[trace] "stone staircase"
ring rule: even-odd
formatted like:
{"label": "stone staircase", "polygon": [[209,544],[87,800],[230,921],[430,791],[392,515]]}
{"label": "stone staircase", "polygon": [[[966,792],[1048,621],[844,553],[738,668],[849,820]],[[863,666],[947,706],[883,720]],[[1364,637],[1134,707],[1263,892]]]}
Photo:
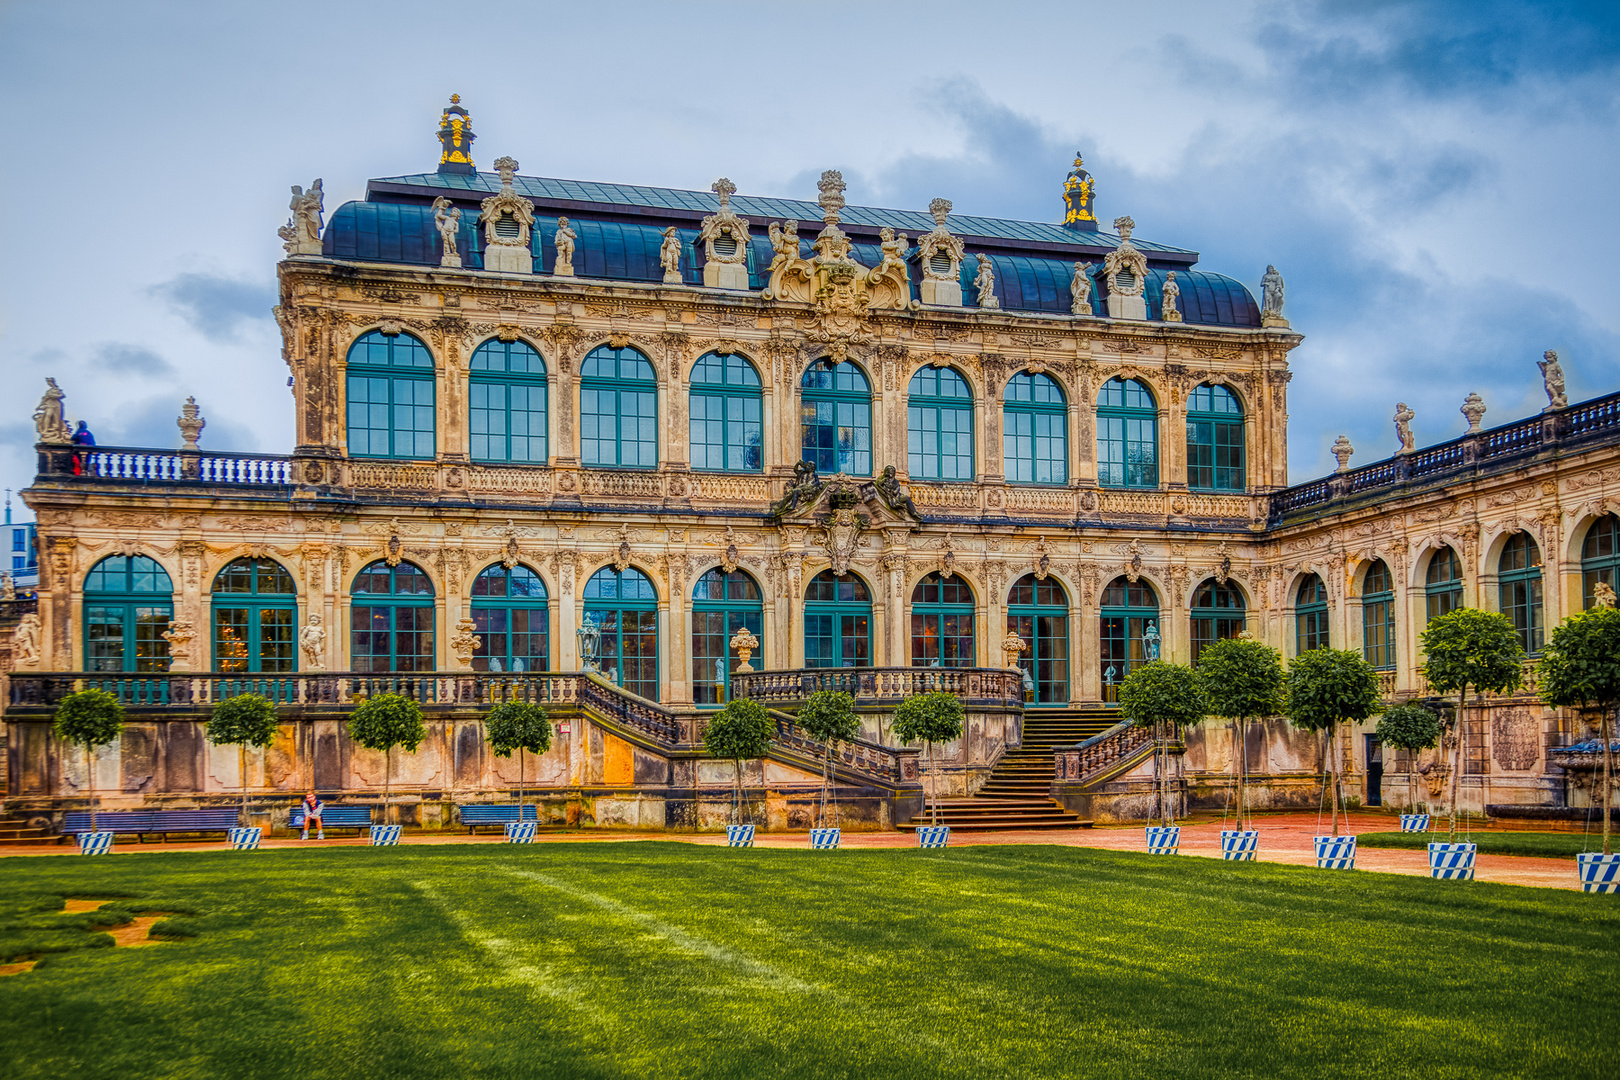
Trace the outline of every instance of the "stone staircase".
{"label": "stone staircase", "polygon": [[42,846],[56,843],[58,839],[47,827],[31,827],[27,819],[23,818],[9,817],[0,819],[0,847],[23,846]]}
{"label": "stone staircase", "polygon": [[[1049,793],[1054,777],[1054,747],[1073,745],[1109,729],[1120,720],[1116,710],[1028,709],[1024,714],[1022,746],[1006,751],[983,786],[971,797],[940,800],[938,823],[963,831],[1044,830],[1086,828],[1093,823],[1062,807]],[[933,823],[932,815],[924,811],[912,821],[896,826],[902,831],[913,831],[919,826]]]}

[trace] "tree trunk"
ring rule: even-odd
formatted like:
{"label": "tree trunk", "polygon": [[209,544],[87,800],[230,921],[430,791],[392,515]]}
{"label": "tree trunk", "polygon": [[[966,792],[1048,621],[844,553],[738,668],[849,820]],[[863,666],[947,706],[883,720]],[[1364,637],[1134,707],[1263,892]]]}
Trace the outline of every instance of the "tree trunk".
{"label": "tree trunk", "polygon": [[524,752],[523,748],[520,746],[517,751],[520,767],[520,776],[518,792],[518,803],[519,809],[518,822],[522,824],[523,818],[524,776],[524,760],[523,756]]}
{"label": "tree trunk", "polygon": [[385,757],[384,824],[390,824],[391,806],[390,790],[391,784],[391,757],[392,747],[387,747],[385,751]]}
{"label": "tree trunk", "polygon": [[239,776],[241,787],[241,808],[239,814],[239,825],[244,828],[248,826],[246,797],[247,791],[247,784],[245,754],[245,744],[239,744]]}
{"label": "tree trunk", "polygon": [[1457,733],[1454,766],[1452,772],[1450,789],[1450,823],[1449,842],[1456,842],[1459,795],[1466,736],[1466,726],[1464,715],[1467,687],[1465,683],[1459,694],[1459,704],[1456,717]]}
{"label": "tree trunk", "polygon": [[85,746],[87,759],[87,786],[90,796],[90,821],[92,833],[96,831],[96,809],[93,756],[92,746],[87,742]]}
{"label": "tree trunk", "polygon": [[742,825],[741,816],[742,778],[741,773],[741,758],[734,758],[735,778],[733,824]]}
{"label": "tree trunk", "polygon": [[[1611,822],[1610,818],[1612,763],[1612,750],[1609,719],[1608,713],[1605,711],[1600,722],[1600,737],[1603,744],[1604,760],[1602,795],[1600,803],[1603,820],[1603,855],[1611,855]],[[1620,712],[1620,705],[1615,711]]]}
{"label": "tree trunk", "polygon": [[1247,756],[1246,717],[1240,717],[1238,721],[1238,745],[1236,749],[1238,755],[1237,762],[1239,777],[1238,826],[1240,831],[1246,828],[1244,822],[1245,810],[1248,805],[1247,792]]}
{"label": "tree trunk", "polygon": [[1326,766],[1328,774],[1331,806],[1330,829],[1330,836],[1339,836],[1337,820],[1339,808],[1337,761],[1337,749],[1335,735],[1335,725],[1329,725],[1328,732],[1327,759]]}

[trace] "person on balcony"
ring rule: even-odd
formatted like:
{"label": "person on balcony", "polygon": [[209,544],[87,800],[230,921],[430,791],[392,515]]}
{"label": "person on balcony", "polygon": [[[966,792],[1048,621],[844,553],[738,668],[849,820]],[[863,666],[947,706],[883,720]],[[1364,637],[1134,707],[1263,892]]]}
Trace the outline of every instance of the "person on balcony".
{"label": "person on balcony", "polygon": [[[71,436],[70,442],[76,446],[96,446],[94,435],[87,428],[87,422],[81,419],[77,424],[77,428]],[[72,475],[81,475],[83,468],[84,458],[82,454],[75,452],[72,457]]]}
{"label": "person on balcony", "polygon": [[303,813],[303,828],[301,839],[307,840],[310,826],[313,821],[317,831],[317,840],[324,840],[324,828],[322,820],[322,815],[324,804],[313,789],[306,793],[302,801]]}

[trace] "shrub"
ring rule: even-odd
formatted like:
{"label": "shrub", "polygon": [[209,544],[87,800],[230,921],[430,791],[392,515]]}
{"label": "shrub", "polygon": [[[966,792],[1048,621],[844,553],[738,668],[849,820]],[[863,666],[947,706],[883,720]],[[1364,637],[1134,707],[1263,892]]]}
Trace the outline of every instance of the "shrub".
{"label": "shrub", "polygon": [[550,747],[553,733],[548,711],[541,705],[528,702],[508,701],[496,704],[487,715],[485,723],[487,738],[496,757],[508,758],[517,751],[520,769],[518,800],[522,820],[524,773],[523,750],[535,754],[545,753]]}
{"label": "shrub", "polygon": [[[954,740],[961,735],[965,716],[964,706],[956,695],[941,690],[912,696],[901,702],[894,712],[893,731],[903,742],[922,741],[928,748],[930,773],[934,772],[934,743]],[[929,792],[934,825],[938,822],[937,776]]]}
{"label": "shrub", "polygon": [[704,734],[705,751],[712,757],[733,759],[735,768],[735,781],[733,821],[740,824],[742,788],[742,760],[762,757],[768,752],[774,726],[765,708],[751,699],[737,698],[730,701],[712,717]]}
{"label": "shrub", "polygon": [[1521,685],[1524,655],[1515,626],[1502,614],[1461,607],[1430,621],[1420,637],[1426,658],[1425,676],[1436,694],[1458,692],[1458,739],[1450,786],[1451,839],[1455,841],[1461,764],[1465,758],[1467,727],[1462,722],[1468,689],[1504,693]]}
{"label": "shrub", "polygon": [[237,745],[239,749],[239,764],[241,783],[241,825],[247,826],[246,796],[247,784],[245,754],[246,746],[269,747],[277,731],[277,715],[274,703],[259,694],[247,693],[225,699],[216,703],[207,726],[208,739],[214,745]]}
{"label": "shrub", "polygon": [[1608,807],[1612,799],[1613,755],[1611,718],[1620,705],[1620,609],[1599,607],[1572,615],[1555,628],[1545,649],[1538,673],[1538,692],[1542,700],[1552,706],[1595,706],[1600,710],[1599,733],[1603,757],[1603,853],[1611,854],[1611,823]]}
{"label": "shrub", "polygon": [[[1204,721],[1208,707],[1205,680],[1191,668],[1160,660],[1134,668],[1120,685],[1118,695],[1122,713],[1134,726],[1154,728],[1158,741],[1155,763],[1160,816],[1167,824],[1175,818],[1174,805],[1169,795],[1168,747],[1165,736],[1173,733],[1176,728],[1196,725]],[[1169,733],[1161,731],[1161,727],[1169,727]]]}
{"label": "shrub", "polygon": [[1334,734],[1337,725],[1342,722],[1359,723],[1383,710],[1377,673],[1361,654],[1355,651],[1320,648],[1298,655],[1288,665],[1285,681],[1285,711],[1292,723],[1301,729],[1324,732],[1326,739],[1324,761],[1323,794],[1327,796],[1330,774],[1332,778],[1333,802],[1331,831],[1336,834],[1338,809],[1342,803],[1338,771],[1335,767]]}
{"label": "shrub", "polygon": [[119,740],[125,725],[125,709],[114,694],[98,689],[87,689],[64,696],[54,716],[54,729],[58,738],[65,742],[84,746],[87,765],[87,782],[90,793],[91,830],[96,830],[93,751],[95,747]]}
{"label": "shrub", "polygon": [[825,827],[831,780],[831,756],[836,743],[856,739],[861,733],[861,723],[854,710],[854,699],[844,691],[822,690],[811,694],[795,718],[795,722],[811,736],[824,744],[823,787],[817,821],[820,826]]}
{"label": "shrub", "polygon": [[426,736],[421,709],[415,701],[395,693],[384,693],[370,698],[355,708],[348,725],[349,735],[354,742],[365,748],[385,753],[385,809],[389,801],[391,786],[391,753],[394,747],[402,746],[409,752],[414,752]]}
{"label": "shrub", "polygon": [[1247,740],[1246,731],[1247,720],[1275,715],[1282,711],[1284,676],[1280,653],[1261,642],[1244,638],[1216,640],[1201,651],[1198,662],[1212,713],[1233,720],[1235,725],[1235,741],[1233,763],[1238,789],[1238,822],[1241,829],[1248,804],[1246,777]]}

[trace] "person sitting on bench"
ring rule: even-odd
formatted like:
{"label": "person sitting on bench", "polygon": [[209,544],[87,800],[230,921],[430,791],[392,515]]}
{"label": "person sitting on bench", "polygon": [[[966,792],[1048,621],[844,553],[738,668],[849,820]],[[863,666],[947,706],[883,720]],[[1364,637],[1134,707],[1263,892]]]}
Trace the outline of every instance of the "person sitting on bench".
{"label": "person sitting on bench", "polygon": [[304,817],[301,839],[307,840],[310,826],[313,821],[317,831],[317,840],[324,840],[324,828],[322,820],[322,812],[325,805],[318,797],[314,790],[310,790],[303,798],[302,803]]}

